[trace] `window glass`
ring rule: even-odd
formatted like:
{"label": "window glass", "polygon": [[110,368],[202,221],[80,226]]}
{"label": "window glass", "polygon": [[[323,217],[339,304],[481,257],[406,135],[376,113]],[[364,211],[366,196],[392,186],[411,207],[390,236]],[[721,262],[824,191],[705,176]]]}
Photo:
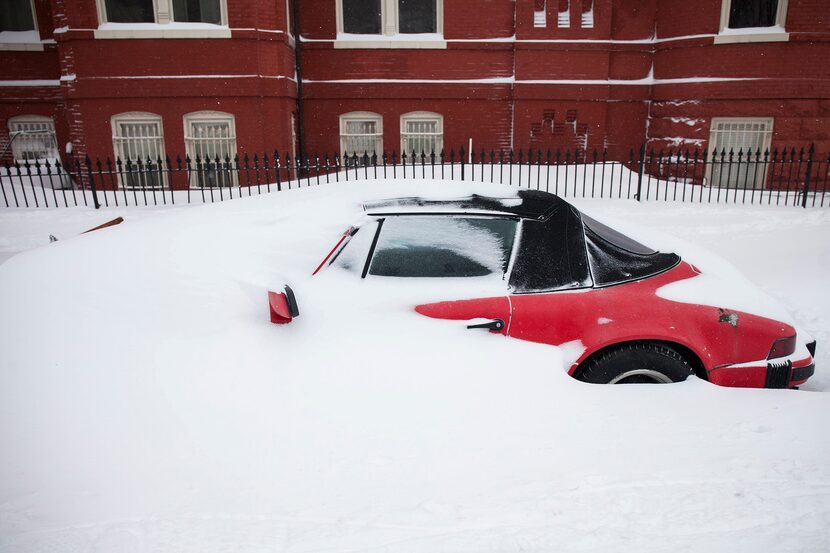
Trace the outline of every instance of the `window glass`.
{"label": "window glass", "polygon": [[221,24],[221,15],[220,0],[173,0],[173,4],[174,20],[180,22],[200,22],[216,24]]}
{"label": "window glass", "polygon": [[0,3],[0,31],[30,31],[35,29],[34,17],[32,11],[31,0],[3,0]]}
{"label": "window glass", "polygon": [[770,27],[776,25],[778,5],[778,0],[731,0],[729,19],[729,28],[739,28]]}
{"label": "window glass", "polygon": [[436,0],[398,0],[399,18],[399,33],[436,33]]}
{"label": "window glass", "polygon": [[655,252],[648,254],[639,254],[620,247],[607,240],[586,226],[585,231],[588,253],[595,284],[600,287],[644,278],[667,270],[678,264],[680,259],[676,254]]}
{"label": "window glass", "polygon": [[343,0],[343,25],[345,33],[368,34],[381,34],[381,0]]}
{"label": "window glass", "polygon": [[595,220],[581,212],[583,223],[594,233],[614,246],[636,254],[645,255],[650,255],[657,252],[650,248]]}
{"label": "window glass", "polygon": [[155,22],[153,0],[106,0],[105,4],[107,21],[120,23],[141,22],[145,22],[150,23]]}
{"label": "window glass", "polygon": [[517,221],[505,218],[430,216],[399,216],[386,219],[372,259],[369,274],[377,276],[406,277],[476,277],[492,275],[502,279],[507,269],[516,231]]}
{"label": "window glass", "polygon": [[51,119],[39,118],[16,118],[9,123],[10,132],[13,136],[12,149],[15,160],[22,161],[30,161],[50,159],[54,160],[60,158],[57,145],[54,124]]}

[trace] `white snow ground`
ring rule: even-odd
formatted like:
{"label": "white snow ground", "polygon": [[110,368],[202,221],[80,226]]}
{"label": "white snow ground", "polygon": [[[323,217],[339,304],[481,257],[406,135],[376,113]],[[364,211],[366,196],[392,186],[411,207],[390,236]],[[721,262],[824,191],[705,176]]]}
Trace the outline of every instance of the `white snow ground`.
{"label": "white snow ground", "polygon": [[[830,357],[823,353],[830,341],[830,300],[824,275],[830,266],[830,215],[828,211],[581,200],[578,207],[605,221],[620,219],[676,234],[725,256],[757,283],[791,308],[796,320],[819,339],[818,374],[802,391],[725,389],[694,379],[672,386],[592,386],[573,381],[560,369],[558,349],[466,331],[458,324],[415,316],[385,291],[374,294],[332,272],[313,282],[307,275],[359,212],[358,200],[369,195],[401,193],[405,185],[353,183],[160,213],[146,209],[0,211],[0,253],[28,250],[0,266],[0,552],[293,552],[808,551],[830,551],[830,435],[825,431],[830,409]],[[302,315],[286,328],[268,324],[265,291],[286,279],[296,288]],[[124,225],[78,238],[72,236],[121,214]],[[62,240],[47,246],[50,232]],[[455,182],[453,192],[472,188]]]}

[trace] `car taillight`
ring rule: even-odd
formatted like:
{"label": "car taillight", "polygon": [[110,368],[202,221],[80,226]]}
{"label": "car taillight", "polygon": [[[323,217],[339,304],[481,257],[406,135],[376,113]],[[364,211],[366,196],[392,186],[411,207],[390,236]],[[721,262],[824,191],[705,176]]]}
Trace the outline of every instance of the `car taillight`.
{"label": "car taillight", "polygon": [[768,355],[768,359],[772,359],[786,357],[794,353],[796,346],[796,335],[794,335],[789,337],[776,340],[773,344]]}

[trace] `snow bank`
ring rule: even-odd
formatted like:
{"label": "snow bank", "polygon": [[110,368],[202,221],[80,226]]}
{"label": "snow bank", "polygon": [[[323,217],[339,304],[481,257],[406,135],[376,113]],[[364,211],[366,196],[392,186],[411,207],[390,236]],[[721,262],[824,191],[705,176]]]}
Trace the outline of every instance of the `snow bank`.
{"label": "snow bank", "polygon": [[[827,394],[718,388],[697,380],[670,386],[601,387],[574,382],[562,370],[559,349],[466,330],[461,323],[420,318],[408,308],[414,300],[438,298],[457,291],[370,284],[335,270],[308,276],[346,228],[361,215],[361,202],[390,195],[494,193],[509,197],[512,191],[478,184],[364,182],[306,189],[160,214],[16,255],[0,266],[0,463],[0,551],[174,552],[277,551],[665,551],[821,551],[830,541],[830,441],[824,428],[830,405]],[[301,316],[285,328],[268,324],[265,291],[288,281],[297,293]]]}

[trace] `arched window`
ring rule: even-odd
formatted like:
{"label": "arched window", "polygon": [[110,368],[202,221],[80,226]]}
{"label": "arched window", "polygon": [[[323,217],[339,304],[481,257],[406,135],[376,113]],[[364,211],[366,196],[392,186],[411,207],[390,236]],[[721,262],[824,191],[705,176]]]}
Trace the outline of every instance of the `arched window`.
{"label": "arched window", "polygon": [[[184,115],[184,132],[187,154],[191,159],[191,169],[196,171],[196,179],[191,179],[190,186],[195,187],[206,187],[233,186],[235,182],[235,172],[230,169],[234,164],[234,160],[237,154],[237,148],[235,126],[235,119],[232,114],[215,111],[200,111]],[[197,166],[196,160],[202,164]]]}
{"label": "arched window", "polygon": [[346,154],[351,156],[368,154],[370,157],[374,154],[381,155],[383,151],[383,139],[382,116],[376,113],[368,112],[350,112],[340,116],[340,141],[341,155]]}
{"label": "arched window", "polygon": [[162,164],[165,156],[162,117],[156,114],[141,112],[128,112],[115,115],[111,118],[113,137],[113,145],[115,154],[122,164],[119,180],[122,186],[128,187],[149,188],[163,187],[165,180]]}
{"label": "arched window", "polygon": [[11,141],[14,159],[18,161],[29,161],[54,160],[59,158],[54,122],[52,118],[39,115],[22,115],[8,119],[9,137]]}
{"label": "arched window", "polygon": [[423,153],[428,156],[434,152],[438,157],[443,147],[443,117],[437,113],[422,111],[406,113],[401,116],[401,150],[409,155],[414,151],[418,155]]}

